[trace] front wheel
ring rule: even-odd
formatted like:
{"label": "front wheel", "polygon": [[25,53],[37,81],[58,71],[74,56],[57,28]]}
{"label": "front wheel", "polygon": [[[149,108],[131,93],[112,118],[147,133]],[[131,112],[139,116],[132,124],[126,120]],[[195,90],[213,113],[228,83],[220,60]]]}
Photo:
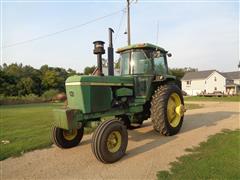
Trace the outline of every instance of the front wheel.
{"label": "front wheel", "polygon": [[95,131],[93,135],[92,142],[92,150],[94,154],[98,160],[104,163],[112,163],[117,161],[123,157],[125,153],[127,147],[128,141],[128,135],[126,126],[124,126],[122,122],[116,119],[112,119],[114,120],[105,121],[101,123]]}
{"label": "front wheel", "polygon": [[59,128],[54,126],[52,130],[52,140],[54,144],[61,148],[69,148],[77,146],[80,142],[83,136],[84,130],[84,128],[82,127],[79,129],[67,130]]}

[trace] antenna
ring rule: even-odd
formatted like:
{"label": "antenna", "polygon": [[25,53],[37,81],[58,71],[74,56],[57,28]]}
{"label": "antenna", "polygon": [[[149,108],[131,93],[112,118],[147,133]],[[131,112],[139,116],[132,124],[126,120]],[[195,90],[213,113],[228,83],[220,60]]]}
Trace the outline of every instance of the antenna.
{"label": "antenna", "polygon": [[158,44],[159,36],[159,19],[157,22],[157,26],[156,39],[156,46]]}

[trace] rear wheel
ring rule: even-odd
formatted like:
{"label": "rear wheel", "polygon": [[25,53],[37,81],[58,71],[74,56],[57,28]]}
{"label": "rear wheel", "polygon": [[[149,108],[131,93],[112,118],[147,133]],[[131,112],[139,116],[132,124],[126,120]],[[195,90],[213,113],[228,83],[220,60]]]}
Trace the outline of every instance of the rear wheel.
{"label": "rear wheel", "polygon": [[112,163],[117,161],[123,157],[125,153],[127,147],[128,141],[128,135],[127,131],[126,126],[123,125],[123,123],[116,119],[112,119],[114,120],[105,121],[100,124],[93,135],[92,142],[92,150],[94,154],[98,160],[104,163]]}
{"label": "rear wheel", "polygon": [[182,125],[184,116],[184,103],[181,91],[178,86],[177,86],[173,84],[166,84],[166,85],[159,87],[155,92],[155,93],[152,98],[151,107],[151,117],[154,129],[164,135],[168,136],[173,135],[178,133]]}
{"label": "rear wheel", "polygon": [[58,147],[63,148],[70,148],[78,145],[83,137],[84,129],[83,127],[79,129],[67,130],[56,127],[53,127],[52,132],[52,140]]}

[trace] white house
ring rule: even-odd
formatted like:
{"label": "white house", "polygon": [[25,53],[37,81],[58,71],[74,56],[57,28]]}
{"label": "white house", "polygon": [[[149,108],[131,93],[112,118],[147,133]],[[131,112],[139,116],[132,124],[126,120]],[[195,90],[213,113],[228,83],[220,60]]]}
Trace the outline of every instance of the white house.
{"label": "white house", "polygon": [[226,93],[229,94],[240,94],[240,71],[236,71],[234,72],[229,72],[221,73],[227,78],[226,83]]}
{"label": "white house", "polygon": [[202,92],[208,93],[212,93],[215,91],[220,91],[225,93],[226,89],[225,87],[226,85],[226,77],[224,76],[219,72],[215,70],[206,70],[208,71],[204,71],[190,72],[186,73],[182,79],[181,78],[182,84],[182,90],[186,92],[188,95],[192,95],[192,96],[200,94]]}

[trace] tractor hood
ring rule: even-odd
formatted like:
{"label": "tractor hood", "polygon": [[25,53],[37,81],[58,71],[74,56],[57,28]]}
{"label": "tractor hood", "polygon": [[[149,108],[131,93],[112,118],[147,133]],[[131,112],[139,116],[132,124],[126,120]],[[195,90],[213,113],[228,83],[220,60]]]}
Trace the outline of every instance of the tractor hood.
{"label": "tractor hood", "polygon": [[76,76],[72,76],[67,79],[65,84],[66,86],[73,85],[80,85],[101,86],[133,86],[133,77],[112,76],[90,76],[86,75],[80,76],[74,75]]}
{"label": "tractor hood", "polygon": [[86,113],[101,112],[109,110],[111,107],[112,99],[113,101],[112,87],[132,87],[133,85],[133,77],[110,76],[72,76],[67,79],[65,84],[66,86],[66,93],[68,101],[68,108],[73,109],[79,109],[82,113]]}

